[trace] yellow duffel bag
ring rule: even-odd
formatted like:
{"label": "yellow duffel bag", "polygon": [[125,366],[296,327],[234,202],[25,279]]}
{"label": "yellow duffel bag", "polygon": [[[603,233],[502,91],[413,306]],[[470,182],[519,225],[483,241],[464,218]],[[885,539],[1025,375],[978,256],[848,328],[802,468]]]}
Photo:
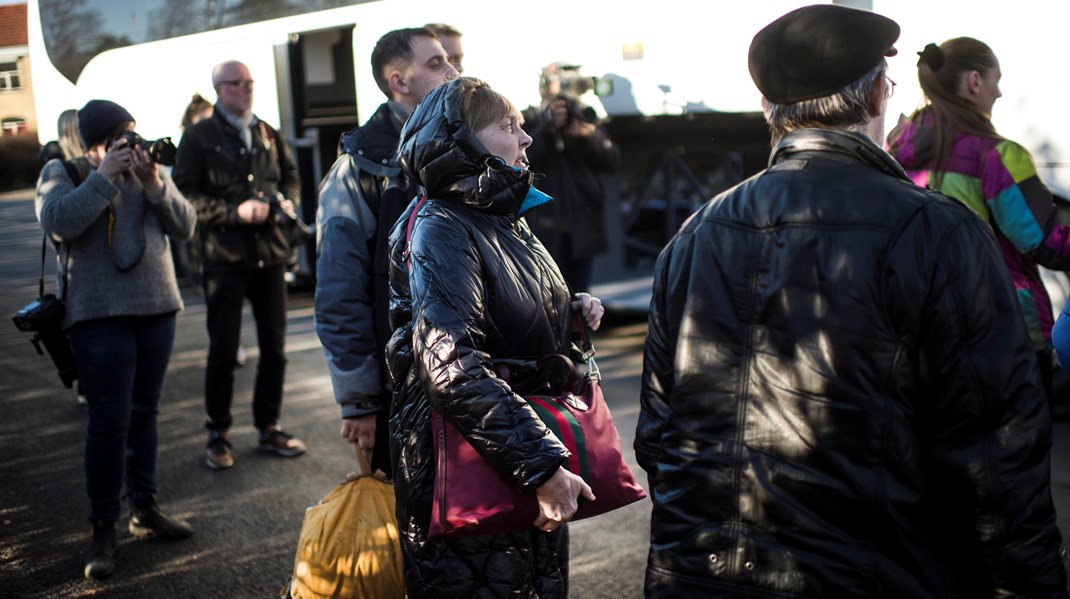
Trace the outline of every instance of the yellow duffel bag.
{"label": "yellow duffel bag", "polygon": [[361,468],[361,473],[348,475],[346,482],[335,488],[316,505],[306,510],[299,538],[292,577],[281,596],[296,599],[389,599],[405,597],[402,569],[402,559],[395,510],[394,487],[380,470],[372,475],[368,457],[354,444]]}

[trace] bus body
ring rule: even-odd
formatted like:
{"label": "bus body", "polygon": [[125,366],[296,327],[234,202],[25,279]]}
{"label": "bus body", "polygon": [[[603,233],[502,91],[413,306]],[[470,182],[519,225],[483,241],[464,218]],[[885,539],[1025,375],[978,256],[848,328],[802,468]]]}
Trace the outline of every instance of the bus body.
{"label": "bus body", "polygon": [[[54,138],[57,115],[97,97],[118,101],[138,119],[137,129],[145,138],[180,137],[179,120],[193,92],[214,101],[210,75],[213,65],[232,58],[248,65],[257,84],[254,112],[279,128],[297,150],[303,185],[303,217],[314,219],[316,186],[336,157],[339,135],[364,121],[385,98],[372,78],[369,58],[377,38],[392,29],[445,21],[464,33],[465,74],[485,79],[521,108],[539,103],[538,82],[541,67],[556,61],[580,65],[582,73],[602,80],[599,97],[590,92],[583,99],[601,115],[624,154],[625,167],[608,181],[607,221],[611,252],[596,259],[595,281],[612,297],[631,295],[632,307],[643,308],[649,295],[649,275],[658,252],[686,216],[713,195],[765,167],[769,137],[760,113],[760,95],[747,73],[747,50],[753,33],[781,14],[811,1],[773,0],[730,9],[696,0],[632,2],[546,0],[522,6],[523,12],[485,1],[375,0],[196,0],[186,3],[163,0],[31,0],[28,7],[30,52],[41,143]],[[1070,75],[1046,72],[1043,82],[1027,77],[1049,44],[1053,54],[1058,32],[1043,16],[1052,10],[1045,0],[1021,0],[1006,18],[992,19],[981,1],[934,3],[917,0],[842,0],[843,4],[873,9],[896,20],[903,26],[899,57],[890,59],[890,74],[899,84],[888,114],[909,113],[919,104],[913,53],[929,42],[967,34],[989,42],[1002,60],[1004,95],[993,116],[999,130],[1034,151],[1044,180],[1063,195],[1070,195],[1070,123],[1054,118],[1054,102],[1070,93]],[[1010,39],[1016,34],[1029,40],[1029,55]],[[311,253],[306,250],[302,269],[311,271]],[[1015,19],[1027,19],[1029,27],[1011,28]]]}

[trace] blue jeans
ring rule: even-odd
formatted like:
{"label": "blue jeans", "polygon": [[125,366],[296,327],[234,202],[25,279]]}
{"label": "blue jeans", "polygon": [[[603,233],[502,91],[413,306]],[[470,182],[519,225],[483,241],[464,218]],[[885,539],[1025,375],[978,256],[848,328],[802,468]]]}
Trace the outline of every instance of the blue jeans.
{"label": "blue jeans", "polygon": [[137,506],[154,501],[156,490],[157,416],[164,379],[175,336],[175,313],[154,316],[105,318],[77,323],[67,330],[88,405],[88,422],[85,453],[86,483],[91,506],[89,521],[118,521],[120,514],[123,485],[125,480],[126,497]]}

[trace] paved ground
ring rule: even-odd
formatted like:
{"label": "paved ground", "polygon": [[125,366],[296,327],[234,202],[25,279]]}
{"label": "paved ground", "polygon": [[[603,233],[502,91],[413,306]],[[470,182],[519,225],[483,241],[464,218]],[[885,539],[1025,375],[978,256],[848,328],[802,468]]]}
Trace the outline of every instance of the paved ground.
{"label": "paved ground", "polygon": [[[249,352],[248,365],[237,371],[235,406],[235,468],[221,472],[210,471],[203,465],[204,421],[201,393],[207,343],[204,304],[196,289],[183,288],[186,310],[179,316],[176,340],[159,417],[159,493],[162,506],[191,522],[198,531],[189,541],[174,543],[135,541],[121,530],[117,572],[101,584],[82,579],[83,556],[89,540],[82,456],[86,410],[76,403],[74,391],[62,387],[48,358],[36,355],[26,334],[16,330],[7,318],[36,295],[41,233],[34,220],[31,192],[0,194],[0,329],[0,523],[0,598],[106,597],[111,598],[265,598],[275,596],[292,569],[297,537],[305,508],[322,498],[355,467],[350,447],[338,437],[338,415],[312,319],[311,295],[293,293],[288,314],[288,365],[282,425],[306,441],[310,452],[292,460],[257,453],[251,418],[251,392],[257,357],[254,322],[246,309],[242,338]],[[633,597],[640,595],[650,505],[645,502],[572,526],[572,598]],[[608,397],[629,455],[635,423],[643,321],[624,319],[596,338]],[[54,256],[48,254],[46,282],[53,289]]]}
{"label": "paved ground", "polygon": [[[234,437],[236,466],[230,470],[216,473],[203,466],[203,414],[201,389],[205,358],[204,306],[196,290],[183,289],[187,307],[181,315],[159,421],[159,488],[161,505],[196,526],[195,537],[180,543],[135,541],[122,531],[118,570],[108,582],[92,582],[82,579],[83,555],[89,539],[82,459],[85,414],[73,391],[62,388],[48,359],[34,353],[26,334],[0,322],[0,526],[0,598],[102,597],[107,598],[273,598],[289,575],[303,512],[354,470],[350,449],[337,435],[337,413],[312,320],[311,297],[306,293],[291,296],[287,346],[289,358],[283,426],[308,442],[309,454],[290,460],[257,454],[250,410],[252,381],[256,363],[255,330],[247,313],[242,334],[249,351],[249,364],[237,372]],[[643,502],[607,515],[572,525],[571,597],[578,599],[641,597],[650,504]],[[35,296],[41,234],[33,216],[31,192],[0,194],[0,314],[6,318]],[[644,321],[611,316],[608,328],[595,336],[609,400],[629,458],[636,416]],[[1057,423],[1054,453],[1055,498],[1064,532],[1070,524],[1070,422]],[[55,269],[51,254],[47,262],[49,274]]]}

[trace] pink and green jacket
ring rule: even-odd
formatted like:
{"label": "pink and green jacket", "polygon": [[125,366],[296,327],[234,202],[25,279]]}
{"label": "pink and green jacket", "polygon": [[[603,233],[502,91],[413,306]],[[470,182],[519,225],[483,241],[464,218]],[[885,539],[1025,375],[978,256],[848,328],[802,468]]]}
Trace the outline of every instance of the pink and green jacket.
{"label": "pink and green jacket", "polygon": [[931,187],[964,203],[992,227],[1005,262],[1011,275],[1032,341],[1038,351],[1050,348],[1053,313],[1050,301],[1037,268],[1038,264],[1054,270],[1070,270],[1070,226],[1058,224],[1057,213],[1051,193],[1038,177],[1035,164],[1029,152],[1019,144],[1005,139],[988,139],[962,134],[956,139],[940,185],[936,187],[930,166],[935,154],[936,134],[927,119],[919,124],[902,119],[888,139],[894,140],[889,150],[918,185]]}

